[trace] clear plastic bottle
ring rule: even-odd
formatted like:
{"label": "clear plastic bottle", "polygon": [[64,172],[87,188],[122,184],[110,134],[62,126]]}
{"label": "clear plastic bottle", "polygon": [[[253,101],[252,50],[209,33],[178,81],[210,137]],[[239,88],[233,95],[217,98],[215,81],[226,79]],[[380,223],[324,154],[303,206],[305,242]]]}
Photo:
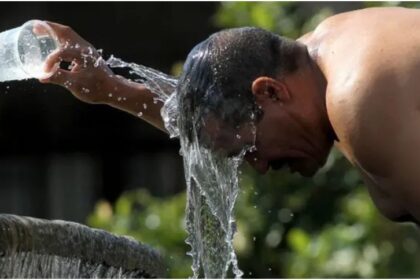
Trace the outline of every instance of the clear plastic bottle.
{"label": "clear plastic bottle", "polygon": [[30,78],[46,78],[52,74],[44,72],[44,64],[47,57],[59,47],[57,37],[49,25],[43,21],[37,20],[31,20],[19,27],[5,31],[0,34],[0,82],[6,81],[27,79]]}

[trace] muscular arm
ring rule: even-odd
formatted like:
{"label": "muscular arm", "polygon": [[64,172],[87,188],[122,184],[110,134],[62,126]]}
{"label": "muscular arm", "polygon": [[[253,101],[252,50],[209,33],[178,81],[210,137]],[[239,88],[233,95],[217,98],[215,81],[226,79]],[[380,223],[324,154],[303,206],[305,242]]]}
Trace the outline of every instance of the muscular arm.
{"label": "muscular arm", "polygon": [[[128,80],[120,76],[114,74],[93,46],[81,37],[70,28],[56,23],[47,22],[56,33],[61,46],[60,49],[49,56],[46,62],[45,68],[46,72],[52,72],[52,76],[46,79],[39,80],[44,83],[52,83],[65,87],[77,98],[87,103],[94,104],[105,104],[129,113],[142,119],[156,127],[166,132],[160,113],[160,110],[163,104],[159,101],[155,101],[156,96],[143,85]],[[68,69],[57,69],[55,66],[63,61],[70,63],[71,67]]]}
{"label": "muscular arm", "polygon": [[[393,69],[388,68],[390,64],[384,65],[377,62],[376,57],[370,56],[371,60],[366,59],[362,61],[369,61],[370,72],[364,67],[356,67],[357,71],[353,71],[352,82],[347,82],[348,89],[343,86],[335,87],[335,91],[329,91],[329,115],[333,126],[340,140],[340,145],[351,162],[360,168],[370,194],[378,209],[387,217],[392,220],[396,220],[402,215],[411,214],[416,220],[420,220],[420,155],[418,148],[420,141],[420,118],[418,94],[420,83],[415,79],[411,80],[411,84],[407,83],[405,77],[414,73],[414,69],[404,73],[404,68],[399,71],[394,71],[399,65],[392,65]],[[344,71],[334,71],[334,73],[347,73]]]}
{"label": "muscular arm", "polygon": [[396,149],[398,150],[398,154],[395,159],[395,163],[392,178],[398,188],[398,193],[407,210],[420,221],[420,154],[419,150],[420,140],[420,116],[417,111],[417,116],[413,115],[411,116],[412,120],[407,120],[408,124],[405,130],[400,137],[400,145]]}
{"label": "muscular arm", "polygon": [[373,202],[382,215],[389,219],[393,221],[400,221],[403,217],[407,216],[407,210],[394,198],[390,197],[390,195],[383,191],[381,186],[380,186],[377,178],[373,178],[370,174],[365,173],[364,171],[359,168],[359,171],[366,186]]}

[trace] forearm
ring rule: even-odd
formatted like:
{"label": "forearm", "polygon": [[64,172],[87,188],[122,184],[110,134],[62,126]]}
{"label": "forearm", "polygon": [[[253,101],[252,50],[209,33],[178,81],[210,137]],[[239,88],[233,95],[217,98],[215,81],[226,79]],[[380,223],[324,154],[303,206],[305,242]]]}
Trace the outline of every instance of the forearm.
{"label": "forearm", "polygon": [[120,76],[115,75],[111,78],[107,87],[108,91],[105,95],[105,99],[102,103],[124,111],[142,119],[165,132],[167,132],[164,125],[160,112],[163,105],[163,102],[156,99],[157,96],[147,89],[144,85],[130,81]]}
{"label": "forearm", "polygon": [[[70,28],[56,23],[47,22],[57,35],[61,45],[60,49],[49,55],[44,66],[46,72],[54,71],[51,76],[39,81],[45,83],[51,83],[66,87],[74,96],[82,101],[92,104],[106,104],[115,108],[125,111],[146,121],[158,128],[166,132],[160,112],[164,102],[156,100],[157,96],[147,89],[144,85],[130,81],[120,76],[114,74],[93,46],[82,38]],[[56,68],[54,67],[64,61],[72,65],[67,69]]]}

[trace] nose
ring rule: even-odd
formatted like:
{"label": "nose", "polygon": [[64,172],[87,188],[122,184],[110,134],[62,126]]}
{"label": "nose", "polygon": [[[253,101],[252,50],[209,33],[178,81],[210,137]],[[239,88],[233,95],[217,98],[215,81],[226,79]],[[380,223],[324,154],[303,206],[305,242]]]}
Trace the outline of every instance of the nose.
{"label": "nose", "polygon": [[245,159],[255,170],[261,174],[265,174],[268,170],[269,166],[267,161],[259,158],[255,152],[251,153],[248,153],[245,155]]}

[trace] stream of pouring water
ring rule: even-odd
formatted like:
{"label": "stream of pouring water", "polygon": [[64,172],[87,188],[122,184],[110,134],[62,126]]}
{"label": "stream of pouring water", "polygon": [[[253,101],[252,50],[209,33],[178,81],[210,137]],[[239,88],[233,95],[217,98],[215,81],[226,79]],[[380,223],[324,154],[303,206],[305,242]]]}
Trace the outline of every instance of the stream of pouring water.
{"label": "stream of pouring water", "polygon": [[172,137],[179,137],[181,144],[181,154],[183,158],[187,188],[186,224],[188,235],[186,242],[191,246],[191,250],[188,254],[192,256],[193,260],[192,268],[195,278],[199,278],[203,273],[205,278],[225,278],[231,266],[236,278],[240,278],[243,274],[239,268],[233,246],[233,237],[236,229],[233,215],[233,211],[239,188],[238,183],[238,169],[244,155],[244,151],[237,157],[229,158],[218,155],[200,145],[198,141],[197,132],[193,131],[192,141],[187,138],[185,128],[183,124],[188,115],[183,114],[183,108],[179,108],[176,96],[177,79],[150,68],[132,63],[127,63],[112,56],[106,62],[112,68],[130,68],[130,73],[139,77],[134,80],[143,84],[156,95],[156,99],[165,102],[161,112],[166,128]]}

